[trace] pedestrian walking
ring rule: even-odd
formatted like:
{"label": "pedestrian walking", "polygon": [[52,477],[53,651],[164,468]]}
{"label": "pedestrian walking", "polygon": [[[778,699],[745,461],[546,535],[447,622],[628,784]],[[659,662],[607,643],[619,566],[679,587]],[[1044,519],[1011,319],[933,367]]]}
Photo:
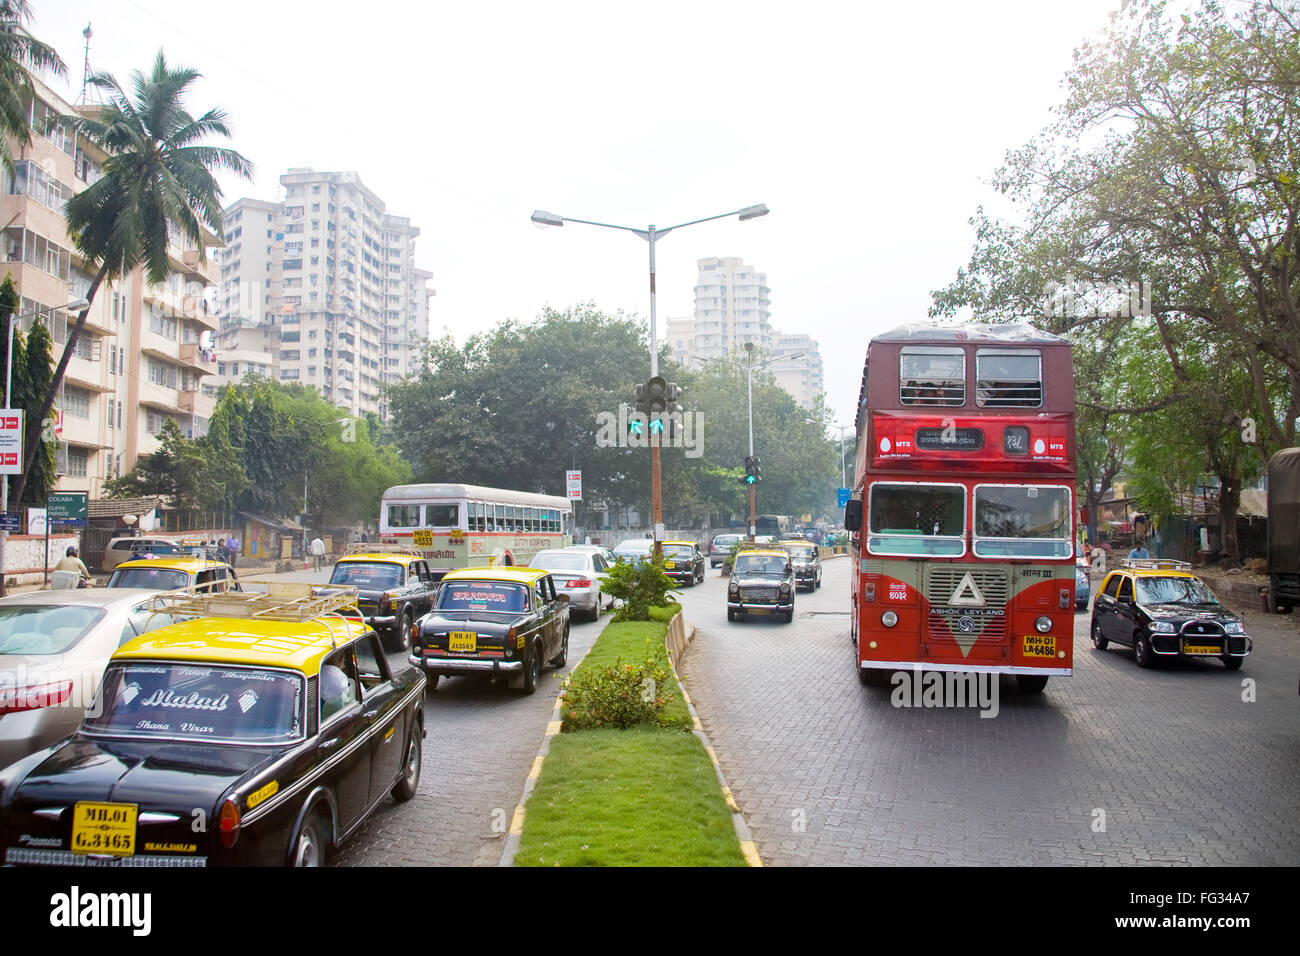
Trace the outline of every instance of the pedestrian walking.
{"label": "pedestrian walking", "polygon": [[323,568],[325,552],[325,548],[323,540],[318,535],[310,542],[310,550],[313,568],[318,570]]}
{"label": "pedestrian walking", "polygon": [[237,538],[232,534],[226,539],[226,545],[228,556],[227,560],[231,567],[234,568],[239,549],[239,544]]}

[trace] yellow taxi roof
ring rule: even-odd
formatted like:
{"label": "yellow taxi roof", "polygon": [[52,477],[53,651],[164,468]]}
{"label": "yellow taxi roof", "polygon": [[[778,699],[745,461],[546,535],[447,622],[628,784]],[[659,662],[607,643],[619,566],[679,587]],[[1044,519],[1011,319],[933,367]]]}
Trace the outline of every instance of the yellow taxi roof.
{"label": "yellow taxi roof", "polygon": [[696,546],[697,546],[697,543],[693,541],[673,540],[669,541],[661,541],[661,545]]}
{"label": "yellow taxi roof", "polygon": [[133,559],[119,563],[116,568],[159,568],[184,571],[191,574],[204,570],[222,567],[230,568],[229,565],[219,561],[191,558],[175,558],[164,557],[149,559]]}
{"label": "yellow taxi roof", "polygon": [[124,644],[113,654],[113,660],[163,660],[199,663],[290,668],[311,676],[319,673],[321,662],[339,644],[357,637],[368,629],[363,621],[335,616],[324,616],[301,622],[236,618],[204,617],[159,628]]}
{"label": "yellow taxi roof", "polygon": [[538,579],[551,572],[544,570],[510,566],[511,567],[492,567],[470,568],[453,571],[443,577],[442,581],[470,580],[493,581],[531,585]]}
{"label": "yellow taxi roof", "polygon": [[339,558],[335,564],[360,562],[369,563],[387,563],[405,566],[409,562],[421,559],[413,555],[389,553],[352,553]]}
{"label": "yellow taxi roof", "polygon": [[783,549],[775,548],[755,548],[753,549],[743,549],[737,553],[737,557],[754,555],[761,556],[776,556],[784,558],[789,558],[788,552]]}
{"label": "yellow taxi roof", "polygon": [[1198,576],[1190,572],[1174,569],[1140,568],[1119,568],[1111,570],[1110,574],[1125,573],[1140,577],[1174,577],[1191,578],[1199,580]]}

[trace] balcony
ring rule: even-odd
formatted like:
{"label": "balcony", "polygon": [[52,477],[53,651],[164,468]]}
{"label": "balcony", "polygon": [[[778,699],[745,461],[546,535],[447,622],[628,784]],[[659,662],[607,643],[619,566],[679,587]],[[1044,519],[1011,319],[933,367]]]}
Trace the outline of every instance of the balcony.
{"label": "balcony", "polygon": [[215,360],[205,357],[204,351],[198,344],[185,344],[180,346],[179,359],[182,364],[200,371],[205,375],[217,375],[217,364]]}
{"label": "balcony", "polygon": [[141,353],[165,359],[173,363],[179,361],[181,348],[177,342],[157,333],[146,329],[141,331],[138,346]]}
{"label": "balcony", "polygon": [[181,391],[177,393],[179,411],[184,414],[194,415],[204,418],[211,418],[215,407],[215,397],[206,395],[199,391]]}
{"label": "balcony", "polygon": [[178,411],[178,392],[176,388],[163,386],[143,378],[139,383],[138,403],[143,406],[151,407],[174,413]]}

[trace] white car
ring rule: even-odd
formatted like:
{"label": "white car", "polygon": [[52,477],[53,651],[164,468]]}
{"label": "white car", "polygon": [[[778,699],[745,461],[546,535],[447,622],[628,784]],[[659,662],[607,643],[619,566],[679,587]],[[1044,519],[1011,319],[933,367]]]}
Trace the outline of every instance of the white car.
{"label": "white car", "polygon": [[537,553],[530,562],[529,567],[550,572],[557,593],[569,596],[569,606],[574,611],[585,611],[593,621],[598,620],[606,606],[612,607],[614,598],[609,597],[607,605],[600,587],[607,577],[608,564],[602,555],[586,549],[587,548],[570,548],[544,550]]}

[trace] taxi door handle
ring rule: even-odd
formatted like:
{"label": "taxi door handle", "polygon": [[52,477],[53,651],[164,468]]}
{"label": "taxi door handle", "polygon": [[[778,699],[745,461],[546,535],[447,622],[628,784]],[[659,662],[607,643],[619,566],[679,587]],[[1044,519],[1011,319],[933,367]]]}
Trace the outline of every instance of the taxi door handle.
{"label": "taxi door handle", "polygon": [[340,739],[336,737],[323,741],[320,745],[320,751],[328,751],[333,749],[338,746]]}

